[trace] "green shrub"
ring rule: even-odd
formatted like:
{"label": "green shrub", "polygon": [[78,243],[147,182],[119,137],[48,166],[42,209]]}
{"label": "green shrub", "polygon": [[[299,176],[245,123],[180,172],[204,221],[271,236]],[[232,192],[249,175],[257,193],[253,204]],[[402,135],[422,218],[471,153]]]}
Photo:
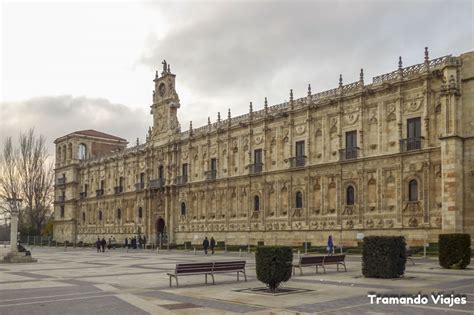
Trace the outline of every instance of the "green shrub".
{"label": "green shrub", "polygon": [[438,243],[439,247],[439,263],[441,267],[449,269],[464,269],[470,264],[471,254],[471,238],[470,234],[440,234]]}
{"label": "green shrub", "polygon": [[287,282],[291,277],[291,267],[293,256],[291,247],[285,246],[261,246],[257,248],[255,256],[256,258],[256,267],[257,279],[265,284],[269,287],[270,291],[275,292],[279,286],[281,282]]}
{"label": "green shrub", "polygon": [[364,237],[364,241],[362,251],[362,272],[365,277],[380,278],[396,278],[401,276],[404,274],[406,261],[406,243],[404,237],[376,236]]}

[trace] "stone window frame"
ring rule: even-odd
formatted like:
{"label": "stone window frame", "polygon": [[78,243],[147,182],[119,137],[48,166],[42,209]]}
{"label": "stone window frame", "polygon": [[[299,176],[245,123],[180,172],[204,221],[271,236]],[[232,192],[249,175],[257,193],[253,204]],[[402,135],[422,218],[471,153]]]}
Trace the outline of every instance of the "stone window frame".
{"label": "stone window frame", "polygon": [[116,216],[117,220],[121,220],[122,218],[122,213],[121,208],[117,208]]}
{"label": "stone window frame", "polygon": [[261,199],[259,194],[255,194],[253,200],[253,210],[254,212],[258,212],[261,211]]}
{"label": "stone window frame", "polygon": [[184,200],[180,202],[180,214],[182,217],[186,217],[187,213],[187,209],[186,200],[185,202]]}
{"label": "stone window frame", "polygon": [[303,192],[301,190],[297,190],[295,193],[295,209],[302,209],[304,204],[303,201]]}
{"label": "stone window frame", "polygon": [[[420,201],[420,184],[421,182],[419,178],[415,177],[411,177],[407,179],[406,186],[406,193],[407,193],[406,197],[408,202],[416,202]],[[416,191],[415,196],[412,196],[412,182],[413,184],[414,182]]]}

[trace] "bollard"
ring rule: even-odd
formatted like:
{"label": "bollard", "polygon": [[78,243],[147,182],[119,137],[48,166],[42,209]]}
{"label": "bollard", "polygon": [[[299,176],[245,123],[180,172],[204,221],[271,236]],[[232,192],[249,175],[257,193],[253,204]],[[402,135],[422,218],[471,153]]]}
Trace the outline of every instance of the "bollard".
{"label": "bollard", "polygon": [[239,256],[242,257],[242,250],[243,249],[239,248]]}
{"label": "bollard", "polygon": [[194,255],[196,255],[197,254],[196,247],[194,247]]}

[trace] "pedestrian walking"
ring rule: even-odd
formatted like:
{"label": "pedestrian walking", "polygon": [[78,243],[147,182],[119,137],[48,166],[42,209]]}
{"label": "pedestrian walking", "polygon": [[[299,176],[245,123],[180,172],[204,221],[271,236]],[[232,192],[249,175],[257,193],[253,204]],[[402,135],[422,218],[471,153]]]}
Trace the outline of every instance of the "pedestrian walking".
{"label": "pedestrian walking", "polygon": [[203,246],[205,255],[207,255],[209,246],[209,241],[207,237],[206,236],[203,242]]}
{"label": "pedestrian walking", "polygon": [[143,241],[141,236],[139,236],[138,241],[138,248],[141,249],[142,249],[142,241]]}
{"label": "pedestrian walking", "polygon": [[106,242],[105,238],[102,238],[101,243],[101,247],[103,254],[105,251],[105,247],[107,242]]}
{"label": "pedestrian walking", "polygon": [[96,242],[97,253],[98,252],[100,252],[101,248],[101,241],[99,237],[98,238]]}
{"label": "pedestrian walking", "polygon": [[212,254],[216,253],[214,251],[215,245],[216,247],[216,242],[214,238],[212,237],[211,236],[210,243],[211,254]]}
{"label": "pedestrian walking", "polygon": [[125,237],[124,245],[128,252],[129,245],[129,242],[127,237]]}
{"label": "pedestrian walking", "polygon": [[329,255],[332,255],[333,254],[334,246],[332,235],[329,235],[327,243],[327,250]]}
{"label": "pedestrian walking", "polygon": [[107,243],[107,247],[109,251],[110,250],[112,246],[112,240],[110,236]]}

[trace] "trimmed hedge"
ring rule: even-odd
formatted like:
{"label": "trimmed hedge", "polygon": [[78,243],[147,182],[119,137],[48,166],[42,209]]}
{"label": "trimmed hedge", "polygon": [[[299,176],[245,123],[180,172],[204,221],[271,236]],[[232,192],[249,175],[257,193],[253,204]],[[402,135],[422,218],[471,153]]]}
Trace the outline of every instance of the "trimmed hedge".
{"label": "trimmed hedge", "polygon": [[267,285],[271,292],[275,292],[279,286],[281,282],[287,282],[291,277],[292,271],[291,266],[293,258],[292,248],[288,246],[261,246],[257,248],[255,255],[256,259],[256,267],[257,279]]}
{"label": "trimmed hedge", "polygon": [[448,269],[464,269],[470,264],[471,256],[471,238],[470,234],[439,234],[439,263],[441,267]]}
{"label": "trimmed hedge", "polygon": [[365,277],[378,278],[398,278],[404,274],[406,261],[406,243],[404,237],[376,236],[364,237],[364,241],[362,251],[362,273]]}

